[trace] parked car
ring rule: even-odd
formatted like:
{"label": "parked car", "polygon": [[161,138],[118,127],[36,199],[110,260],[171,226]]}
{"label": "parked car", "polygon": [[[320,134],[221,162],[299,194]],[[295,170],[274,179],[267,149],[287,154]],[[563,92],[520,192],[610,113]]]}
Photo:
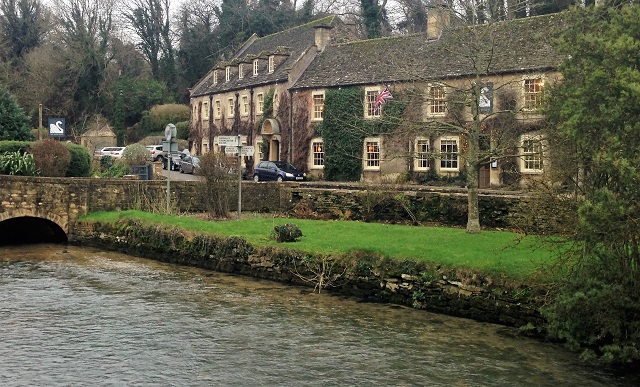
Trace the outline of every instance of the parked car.
{"label": "parked car", "polygon": [[164,162],[165,160],[165,153],[163,150],[163,146],[161,145],[149,145],[145,147],[149,150],[150,154],[151,160],[155,162],[156,161]]}
{"label": "parked car", "polygon": [[253,175],[253,179],[255,182],[264,181],[301,181],[306,180],[306,174],[299,170],[289,163],[280,161],[261,161],[255,168]]}
{"label": "parked car", "polygon": [[181,174],[182,173],[188,173],[195,174],[199,166],[200,162],[200,161],[199,157],[195,156],[185,156],[181,161],[179,169]]}
{"label": "parked car", "polygon": [[[181,163],[184,158],[185,157],[190,155],[189,151],[186,149],[179,153],[171,152],[171,171],[179,171]],[[162,162],[163,169],[167,170],[168,158],[169,156],[167,152],[163,153],[164,158]]]}
{"label": "parked car", "polygon": [[104,147],[98,151],[97,154],[98,157],[109,156],[113,158],[121,158],[125,147]]}

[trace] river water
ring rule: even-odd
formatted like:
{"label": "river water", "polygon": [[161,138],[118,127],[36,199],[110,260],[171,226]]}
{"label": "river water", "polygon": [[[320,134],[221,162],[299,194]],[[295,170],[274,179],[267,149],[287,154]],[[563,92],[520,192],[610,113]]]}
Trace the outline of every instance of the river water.
{"label": "river water", "polygon": [[7,386],[428,386],[629,386],[639,382],[587,368],[561,347],[518,336],[514,329],[387,305],[360,303],[354,300],[311,293],[306,289],[151,261],[121,254],[71,246],[45,245],[0,247],[0,385]]}

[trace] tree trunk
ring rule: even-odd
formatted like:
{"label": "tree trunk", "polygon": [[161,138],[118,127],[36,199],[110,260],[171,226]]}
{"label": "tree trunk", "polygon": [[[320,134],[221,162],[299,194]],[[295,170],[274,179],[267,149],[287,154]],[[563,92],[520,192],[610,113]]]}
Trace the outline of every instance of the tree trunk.
{"label": "tree trunk", "polygon": [[479,216],[478,184],[478,178],[479,170],[475,166],[471,166],[468,169],[467,183],[468,203],[468,215],[466,232],[474,234],[480,233],[481,230]]}

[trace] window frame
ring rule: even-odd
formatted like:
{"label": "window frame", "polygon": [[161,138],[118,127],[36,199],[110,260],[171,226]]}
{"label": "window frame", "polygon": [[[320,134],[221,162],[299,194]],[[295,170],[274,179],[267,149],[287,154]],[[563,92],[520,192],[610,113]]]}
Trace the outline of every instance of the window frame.
{"label": "window frame", "polygon": [[256,94],[256,113],[260,115],[262,115],[264,111],[264,93],[260,92]]}
{"label": "window frame", "polygon": [[248,116],[249,114],[249,96],[247,95],[243,95],[239,98],[241,98],[241,108],[242,106],[241,115],[244,116]]}
{"label": "window frame", "polygon": [[310,163],[311,169],[324,169],[324,142],[322,138],[313,138],[310,143],[310,150],[311,148],[310,157]]}
{"label": "window frame", "polygon": [[214,117],[217,118],[221,118],[222,114],[221,101],[220,99],[216,99],[214,102]]}
{"label": "window frame", "polygon": [[[434,84],[429,84],[427,93],[427,112],[428,116],[433,117],[441,117],[446,115],[447,105],[446,97],[447,95],[446,86],[442,84],[436,83]],[[438,90],[438,95],[434,94]]]}
{"label": "window frame", "polygon": [[[312,94],[312,107],[311,111],[312,115],[311,121],[322,121],[323,119],[324,104],[325,96],[325,92],[316,92]],[[316,97],[320,97],[321,103],[318,105]]]}
{"label": "window frame", "polygon": [[382,157],[382,141],[380,137],[368,137],[364,139],[363,146],[363,171],[379,171],[380,169]]}
{"label": "window frame", "polygon": [[272,55],[268,57],[268,73],[273,73],[275,70],[275,59],[273,55]]}
{"label": "window frame", "polygon": [[202,106],[202,120],[208,120],[209,118],[209,102],[207,101],[203,101]]}
{"label": "window frame", "polygon": [[259,61],[258,59],[254,59],[253,62],[253,75],[254,77],[258,75],[259,65]]}
{"label": "window frame", "polygon": [[[524,174],[541,174],[544,170],[544,148],[545,150],[544,136],[537,134],[523,134],[520,139],[519,157],[520,159],[520,171]],[[537,145],[538,149],[534,149],[530,151],[528,149],[527,143],[530,143],[533,148]],[[531,165],[535,166],[532,169]]]}
{"label": "window frame", "polygon": [[234,117],[235,115],[235,103],[234,98],[229,98],[227,99],[228,103],[227,107],[229,111],[228,117]]}
{"label": "window frame", "polygon": [[376,101],[380,92],[379,87],[366,87],[364,93],[364,117],[367,119],[377,119],[381,117],[382,107],[380,109],[376,109],[375,106]]}
{"label": "window frame", "polygon": [[213,72],[213,84],[217,84],[218,82],[218,72],[219,71],[215,70]]}
{"label": "window frame", "polygon": [[536,111],[540,110],[542,104],[545,86],[545,79],[541,76],[537,77],[524,78],[522,86],[523,98],[523,110],[529,112]]}
{"label": "window frame", "polygon": [[[419,137],[414,140],[414,159],[413,157],[415,171],[429,171],[431,168],[431,143],[429,138],[423,137]],[[426,149],[421,149],[421,145],[426,145]]]}
{"label": "window frame", "polygon": [[230,66],[226,66],[225,71],[225,78],[226,82],[229,82],[230,80],[231,68]]}
{"label": "window frame", "polygon": [[243,79],[243,63],[239,63],[238,66],[238,79]]}
{"label": "window frame", "polygon": [[[440,156],[440,161],[439,165],[441,171],[460,171],[460,139],[455,136],[445,136],[440,138],[439,144]],[[448,151],[446,148],[443,152],[443,146],[454,146],[455,150]],[[449,142],[453,142],[453,144],[449,144]],[[450,165],[446,165],[446,163],[450,163]],[[456,157],[449,157],[453,155]]]}

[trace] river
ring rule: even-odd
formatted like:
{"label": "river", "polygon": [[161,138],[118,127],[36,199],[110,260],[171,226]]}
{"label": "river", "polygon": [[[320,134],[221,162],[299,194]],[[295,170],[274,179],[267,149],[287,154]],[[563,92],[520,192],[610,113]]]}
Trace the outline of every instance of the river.
{"label": "river", "polygon": [[43,244],[0,248],[0,386],[448,386],[631,386],[638,382],[587,367],[562,347],[518,336],[515,329],[388,305],[363,303],[331,295],[310,293],[307,289],[191,268],[171,265],[121,254],[80,247]]}

